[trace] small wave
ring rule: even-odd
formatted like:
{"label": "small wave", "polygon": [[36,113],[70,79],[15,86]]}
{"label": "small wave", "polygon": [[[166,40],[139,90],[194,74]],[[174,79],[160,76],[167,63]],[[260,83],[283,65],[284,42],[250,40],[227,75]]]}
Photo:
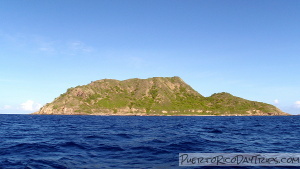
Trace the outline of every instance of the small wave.
{"label": "small wave", "polygon": [[97,135],[87,135],[89,136],[85,136],[84,138],[91,139],[106,139],[106,137]]}
{"label": "small wave", "polygon": [[29,160],[27,165],[26,165],[25,169],[42,169],[40,168],[47,169],[57,169],[55,168],[63,169],[67,169],[67,167],[61,164],[57,164],[59,163],[57,161],[47,160],[36,160],[30,159],[32,160]]}
{"label": "small wave", "polygon": [[162,139],[156,139],[150,140],[152,139],[146,141],[143,143],[148,144],[154,145],[157,144],[158,145],[167,143],[168,142]]}
{"label": "small wave", "polygon": [[244,151],[240,149],[233,147],[228,147],[230,148],[225,148],[223,151],[227,153],[244,153]]}
{"label": "small wave", "polygon": [[139,146],[137,147],[132,147],[131,150],[138,150],[148,152],[156,151],[156,149],[154,147],[150,146]]}
{"label": "small wave", "polygon": [[150,142],[157,143],[166,143],[166,141],[158,139],[155,139]]}
{"label": "small wave", "polygon": [[68,141],[70,142],[65,142],[58,145],[60,147],[73,148],[86,149],[86,147],[80,144],[76,143],[72,141]]}
{"label": "small wave", "polygon": [[56,150],[56,146],[50,145],[52,144],[40,143],[21,143],[16,145],[15,145],[8,148],[7,149],[10,153],[14,152],[18,152],[21,153],[21,152],[25,153],[29,151],[33,151],[37,150],[45,152],[51,152],[55,150]]}
{"label": "small wave", "polygon": [[124,149],[122,149],[122,148],[118,146],[114,146],[106,145],[102,144],[102,145],[97,146],[93,148],[93,150],[98,151],[124,151]]}
{"label": "small wave", "polygon": [[166,146],[164,148],[168,150],[173,150],[182,151],[191,150],[195,151],[195,150],[199,151],[202,150],[202,142],[196,142],[186,141],[182,141],[178,143],[173,143]]}
{"label": "small wave", "polygon": [[1,160],[0,161],[0,168],[7,168],[5,167],[9,166],[13,168],[21,168],[25,165],[21,162],[19,161],[14,161],[6,159],[1,158],[3,159]]}
{"label": "small wave", "polygon": [[259,127],[257,128],[264,126],[261,124],[255,124],[254,127]]}
{"label": "small wave", "polygon": [[132,137],[128,134],[120,133],[122,134],[116,134],[116,136],[123,138],[130,138]]}
{"label": "small wave", "polygon": [[166,150],[165,149],[151,146],[137,146],[139,147],[134,147],[130,148],[131,151],[145,153],[150,153],[154,155],[158,155],[170,153],[170,151]]}
{"label": "small wave", "polygon": [[212,133],[220,134],[223,133],[221,130],[218,129],[214,129],[207,132]]}

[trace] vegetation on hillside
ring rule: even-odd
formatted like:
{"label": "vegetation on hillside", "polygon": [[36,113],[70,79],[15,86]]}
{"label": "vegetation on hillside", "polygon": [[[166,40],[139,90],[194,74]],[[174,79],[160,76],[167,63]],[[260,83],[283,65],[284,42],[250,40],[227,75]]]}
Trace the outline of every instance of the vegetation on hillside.
{"label": "vegetation on hillside", "polygon": [[116,114],[120,115],[124,114],[129,115],[212,115],[276,115],[284,114],[274,106],[263,103],[246,100],[232,95],[228,93],[218,93],[208,97],[204,97],[187,84],[179,77],[168,77],[164,78],[160,77],[153,77],[155,78],[143,79],[130,79],[121,81],[110,79],[106,79],[95,81],[87,85],[79,86],[73,88],[69,88],[66,93],[62,94],[51,103],[44,106],[37,114]]}

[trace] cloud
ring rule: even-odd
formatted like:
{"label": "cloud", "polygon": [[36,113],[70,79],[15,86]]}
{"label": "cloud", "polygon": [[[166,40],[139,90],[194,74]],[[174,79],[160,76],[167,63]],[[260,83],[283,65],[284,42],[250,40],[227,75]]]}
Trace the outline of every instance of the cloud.
{"label": "cloud", "polygon": [[25,111],[35,111],[39,110],[42,106],[42,105],[31,100],[27,100],[27,101],[21,104],[21,109]]}
{"label": "cloud", "polygon": [[40,47],[39,50],[45,52],[51,52],[55,51],[54,48],[46,47]]}
{"label": "cloud", "polygon": [[0,109],[7,110],[14,108],[13,107],[9,105],[5,105]]}
{"label": "cloud", "polygon": [[78,41],[65,42],[61,41],[48,41],[41,38],[37,40],[36,39],[36,44],[39,51],[44,53],[55,54],[80,55],[81,55],[93,52],[94,49],[83,42],[78,40]]}
{"label": "cloud", "polygon": [[43,40],[36,40],[36,45],[39,51],[49,53],[53,53],[57,51],[56,42],[54,42]]}
{"label": "cloud", "polygon": [[72,55],[74,55],[80,53],[89,53],[93,51],[93,48],[88,46],[84,43],[80,41],[72,41],[74,42],[70,42],[69,45],[68,43],[69,49]]}
{"label": "cloud", "polygon": [[274,102],[274,104],[279,104],[279,100],[277,99],[275,99]]}
{"label": "cloud", "polygon": [[6,109],[11,109],[13,107],[9,105],[6,105],[2,108],[4,109],[8,110]]}
{"label": "cloud", "polygon": [[292,104],[291,104],[283,106],[282,105],[280,106],[279,104],[279,108],[283,111],[290,114],[295,115],[300,115],[300,101],[296,101]]}
{"label": "cloud", "polygon": [[300,101],[297,101],[294,103],[294,107],[299,108],[300,108]]}
{"label": "cloud", "polygon": [[6,43],[12,45],[18,50],[23,50],[31,52],[41,52],[44,54],[56,55],[59,54],[76,55],[80,55],[87,54],[94,51],[94,48],[90,46],[79,40],[70,41],[66,40],[53,39],[46,37],[38,35],[18,34],[13,34],[5,33],[0,31],[0,40],[3,40],[5,44]]}

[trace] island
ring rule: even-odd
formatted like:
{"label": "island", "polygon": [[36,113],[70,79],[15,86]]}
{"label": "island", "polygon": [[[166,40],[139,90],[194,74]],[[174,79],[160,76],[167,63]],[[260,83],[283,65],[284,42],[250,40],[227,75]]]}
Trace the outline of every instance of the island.
{"label": "island", "polygon": [[94,81],[89,84],[70,88],[58,97],[52,102],[45,105],[37,112],[32,114],[55,115],[119,115],[142,116],[230,116],[250,116],[261,115],[265,116],[280,115],[289,115],[272,105],[260,102],[252,101],[237,97],[225,92],[212,94],[211,96],[205,97],[200,94],[179,77],[156,77],[145,79],[140,79],[136,78],[121,81],[112,79],[105,79]]}

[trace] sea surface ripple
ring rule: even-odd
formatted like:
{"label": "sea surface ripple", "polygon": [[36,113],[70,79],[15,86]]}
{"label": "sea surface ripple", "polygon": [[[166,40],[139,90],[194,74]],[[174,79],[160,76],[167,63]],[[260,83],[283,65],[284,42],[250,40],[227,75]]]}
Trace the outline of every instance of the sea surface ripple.
{"label": "sea surface ripple", "polygon": [[[207,116],[203,117],[181,116],[167,117],[149,116],[145,117],[131,116],[68,116],[46,115],[0,115],[0,168],[7,169],[70,169],[83,168],[87,169],[100,168],[189,168],[190,169],[194,167],[179,167],[179,153],[300,153],[300,116],[274,116],[270,117],[260,116],[244,117],[240,116],[234,117],[211,117]],[[213,168],[262,168],[271,169],[276,168],[280,169],[287,168],[300,168],[300,167],[215,167]],[[197,167],[205,169],[213,167]]]}

